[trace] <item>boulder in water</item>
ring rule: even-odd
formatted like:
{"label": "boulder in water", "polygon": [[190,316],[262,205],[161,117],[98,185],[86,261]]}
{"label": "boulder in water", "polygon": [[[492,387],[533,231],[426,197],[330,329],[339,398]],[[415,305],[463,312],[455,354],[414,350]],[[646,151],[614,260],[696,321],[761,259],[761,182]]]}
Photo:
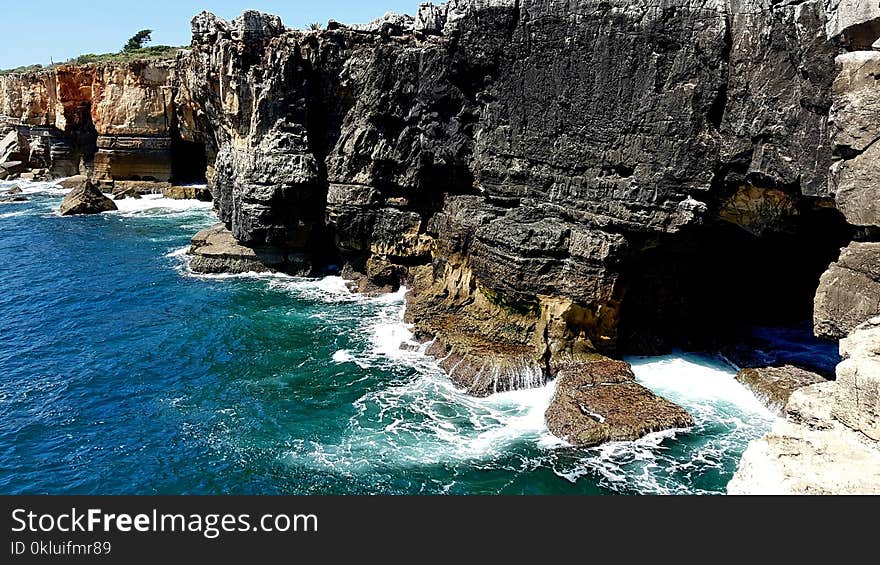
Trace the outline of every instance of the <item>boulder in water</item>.
{"label": "boulder in water", "polygon": [[95,214],[107,211],[117,210],[118,208],[115,203],[98,190],[90,181],[86,181],[82,186],[73,189],[64,199],[61,204],[59,211],[62,216],[85,214]]}
{"label": "boulder in water", "polygon": [[592,359],[566,362],[556,369],[556,393],[545,414],[545,420],[550,431],[555,435],[578,447],[590,447],[611,441],[626,441],[635,440],[651,432],[677,428],[686,428],[694,425],[694,420],[683,408],[655,394],[636,382],[631,366],[625,362],[597,356]]}
{"label": "boulder in water", "polygon": [[23,192],[21,188],[19,186],[15,186],[6,191],[6,194],[13,195],[17,194],[21,194]]}

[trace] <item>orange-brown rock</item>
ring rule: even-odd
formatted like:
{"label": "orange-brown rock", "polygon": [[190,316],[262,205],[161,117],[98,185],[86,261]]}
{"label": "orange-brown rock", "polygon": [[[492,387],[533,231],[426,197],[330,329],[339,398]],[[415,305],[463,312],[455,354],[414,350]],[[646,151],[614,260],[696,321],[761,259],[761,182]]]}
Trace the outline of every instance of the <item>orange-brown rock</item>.
{"label": "orange-brown rock", "polygon": [[652,392],[636,382],[631,368],[628,363],[596,356],[592,359],[563,361],[556,367],[556,394],[545,414],[547,426],[553,434],[578,447],[591,447],[610,441],[625,441],[637,439],[649,433],[668,429],[692,427],[695,421],[684,409]]}

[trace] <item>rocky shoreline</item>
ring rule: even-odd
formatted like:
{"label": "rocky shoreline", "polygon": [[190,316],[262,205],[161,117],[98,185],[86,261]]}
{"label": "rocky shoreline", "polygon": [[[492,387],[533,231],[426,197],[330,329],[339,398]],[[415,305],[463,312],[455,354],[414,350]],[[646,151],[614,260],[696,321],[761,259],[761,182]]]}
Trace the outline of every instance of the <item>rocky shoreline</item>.
{"label": "rocky shoreline", "polygon": [[[457,385],[478,396],[557,381],[558,392],[547,418],[552,430],[580,445],[636,437],[660,428],[685,427],[692,421],[685,412],[641,389],[612,358],[682,348],[710,348],[753,326],[813,319],[816,336],[838,340],[880,312],[880,223],[875,142],[880,136],[877,39],[880,9],[824,0],[769,5],[758,1],[678,0],[664,3],[582,0],[564,5],[548,0],[454,0],[442,5],[423,4],[414,17],[390,15],[363,26],[332,22],[323,30],[288,30],[278,17],[249,11],[229,22],[205,12],[192,19],[192,44],[170,60],[65,66],[44,72],[0,77],[0,174],[5,178],[85,176],[79,190],[133,197],[145,192],[213,200],[221,224],[193,237],[191,269],[203,273],[279,271],[296,275],[344,274],[368,292],[408,286],[406,319]],[[788,394],[803,378],[771,386],[776,408],[787,407],[820,383]],[[205,190],[182,186],[204,181]]]}
{"label": "rocky shoreline", "polygon": [[838,367],[836,380],[800,388],[792,393],[784,409],[785,417],[774,425],[770,433],[749,445],[728,488],[730,494],[880,494],[880,351],[880,316],[857,327],[839,344],[843,360]]}

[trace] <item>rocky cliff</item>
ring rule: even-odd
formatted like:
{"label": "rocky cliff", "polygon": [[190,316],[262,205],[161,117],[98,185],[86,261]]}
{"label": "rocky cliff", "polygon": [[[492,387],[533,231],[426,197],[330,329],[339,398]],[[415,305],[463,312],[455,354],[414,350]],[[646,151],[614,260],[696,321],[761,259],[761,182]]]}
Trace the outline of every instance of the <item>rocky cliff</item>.
{"label": "rocky cliff", "polygon": [[855,87],[867,90],[866,79],[839,77],[852,41],[842,36],[854,26],[830,18],[843,9],[817,1],[792,4],[682,0],[662,3],[518,1],[455,1],[421,8],[415,18],[389,17],[369,25],[348,27],[332,22],[325,31],[288,31],[276,17],[249,12],[229,23],[205,12],[194,19],[192,49],[182,60],[178,100],[182,135],[208,144],[218,213],[235,238],[249,248],[275,248],[276,266],[294,273],[316,273],[338,264],[368,287],[387,287],[409,280],[408,316],[455,381],[478,394],[525,384],[523,375],[553,376],[555,365],[593,352],[654,351],[673,345],[692,345],[737,325],[808,317],[819,275],[853,237],[870,238],[848,209],[871,197],[872,186],[858,180],[860,153],[871,141],[869,132],[840,118]]}
{"label": "rocky cliff", "polygon": [[204,177],[205,162],[204,147],[181,157],[181,148],[186,152],[186,144],[177,133],[176,113],[173,107],[177,68],[175,59],[114,63],[97,63],[79,66],[63,65],[47,71],[30,74],[16,74],[0,77],[0,113],[15,130],[17,137],[14,157],[21,160],[33,169],[46,169],[50,177],[60,177],[82,174],[91,176],[95,182],[114,185],[135,182],[157,183],[152,188],[159,190],[173,180],[188,182]]}

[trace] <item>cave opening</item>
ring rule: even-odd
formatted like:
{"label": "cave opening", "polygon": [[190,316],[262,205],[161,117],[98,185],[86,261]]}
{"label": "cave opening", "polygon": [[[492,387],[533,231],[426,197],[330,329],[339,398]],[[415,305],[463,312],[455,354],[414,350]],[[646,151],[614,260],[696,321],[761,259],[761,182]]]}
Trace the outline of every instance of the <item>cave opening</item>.
{"label": "cave opening", "polygon": [[208,162],[205,143],[187,141],[174,137],[171,143],[171,180],[174,185],[206,184],[206,174]]}
{"label": "cave opening", "polygon": [[623,269],[624,298],[620,314],[618,348],[622,354],[663,354],[675,349],[708,351],[733,343],[744,343],[757,327],[810,327],[814,297],[820,276],[848,242],[852,234],[841,214],[833,207],[812,207],[802,211],[789,222],[788,229],[756,235],[737,225],[718,220],[707,225],[693,227],[648,246]]}

